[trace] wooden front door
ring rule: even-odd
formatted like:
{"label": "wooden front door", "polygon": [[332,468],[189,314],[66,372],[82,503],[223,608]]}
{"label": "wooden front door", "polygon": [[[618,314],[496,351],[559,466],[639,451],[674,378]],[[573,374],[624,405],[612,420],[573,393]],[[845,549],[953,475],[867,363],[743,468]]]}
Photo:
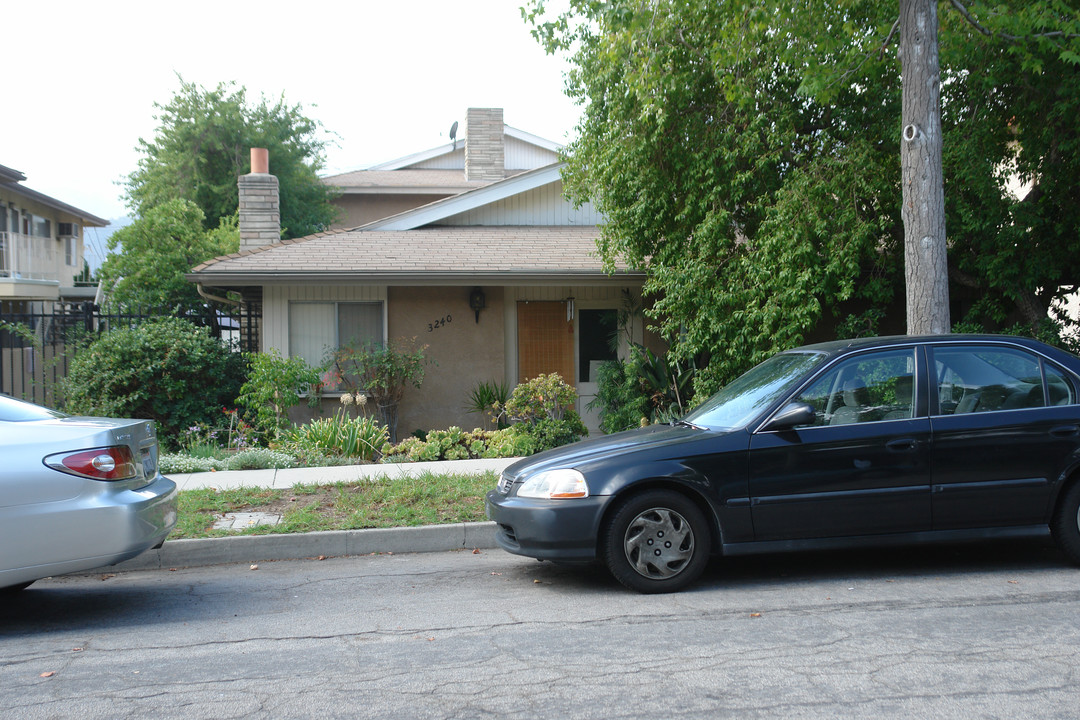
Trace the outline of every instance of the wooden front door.
{"label": "wooden front door", "polygon": [[566,303],[561,301],[518,302],[518,382],[524,382],[543,374],[558,373],[567,384],[575,385],[574,360],[574,326],[572,321],[568,321]]}

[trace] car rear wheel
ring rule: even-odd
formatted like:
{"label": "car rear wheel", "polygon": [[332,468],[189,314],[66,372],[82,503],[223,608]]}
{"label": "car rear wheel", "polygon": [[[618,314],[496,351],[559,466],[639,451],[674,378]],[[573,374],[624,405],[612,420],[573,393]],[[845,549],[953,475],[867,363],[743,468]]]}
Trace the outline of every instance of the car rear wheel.
{"label": "car rear wheel", "polygon": [[705,516],[693,502],[679,493],[665,490],[653,490],[631,497],[616,509],[601,534],[601,556],[613,576],[626,587],[642,593],[661,593],[681,590],[700,576],[708,560],[710,549],[710,531]]}
{"label": "car rear wheel", "polygon": [[1052,520],[1051,525],[1052,534],[1059,547],[1072,563],[1080,565],[1080,481],[1073,483],[1061,498]]}

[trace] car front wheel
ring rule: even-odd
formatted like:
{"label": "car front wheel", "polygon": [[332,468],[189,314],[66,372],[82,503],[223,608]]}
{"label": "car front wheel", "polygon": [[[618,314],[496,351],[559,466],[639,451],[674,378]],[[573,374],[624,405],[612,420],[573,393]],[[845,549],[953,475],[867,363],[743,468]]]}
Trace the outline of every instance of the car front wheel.
{"label": "car front wheel", "polygon": [[710,549],[710,531],[705,516],[693,502],[679,493],[665,490],[654,490],[630,497],[616,509],[601,534],[601,556],[614,577],[628,588],[644,593],[663,593],[681,590],[700,576],[708,560]]}
{"label": "car front wheel", "polygon": [[1072,563],[1080,565],[1080,482],[1075,482],[1064,494],[1056,510],[1051,523],[1051,529],[1054,540]]}

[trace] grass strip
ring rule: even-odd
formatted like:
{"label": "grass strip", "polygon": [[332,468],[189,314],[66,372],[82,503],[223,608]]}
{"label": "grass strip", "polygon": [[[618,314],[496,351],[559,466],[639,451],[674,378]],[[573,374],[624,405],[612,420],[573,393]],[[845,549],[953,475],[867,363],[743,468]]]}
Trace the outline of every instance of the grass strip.
{"label": "grass strip", "polygon": [[[285,489],[245,488],[221,490],[206,488],[179,492],[178,523],[169,539],[199,538],[428,525],[485,520],[483,496],[496,485],[499,477],[493,472],[448,475],[425,472],[415,477],[379,478],[365,481],[298,485]],[[222,514],[238,512],[260,512],[280,514],[283,520],[277,525],[258,525],[239,531],[213,529],[213,525]]]}

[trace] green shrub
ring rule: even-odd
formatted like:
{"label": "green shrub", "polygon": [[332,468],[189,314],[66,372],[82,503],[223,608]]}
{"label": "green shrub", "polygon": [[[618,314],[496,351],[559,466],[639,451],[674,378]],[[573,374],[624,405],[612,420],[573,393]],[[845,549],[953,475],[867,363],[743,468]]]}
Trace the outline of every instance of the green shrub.
{"label": "green shrub", "polygon": [[588,407],[599,411],[601,429],[607,434],[658,422],[665,422],[682,416],[689,409],[693,396],[693,379],[696,372],[692,364],[685,369],[670,366],[667,361],[641,345],[632,344],[627,361],[609,361],[600,366],[597,379],[597,395]]}
{"label": "green shrub", "polygon": [[425,439],[410,437],[395,445],[387,445],[383,453],[383,462],[427,462],[441,460],[454,460],[488,458],[517,457],[531,454],[537,445],[534,438],[515,427],[495,431],[479,429],[467,432],[455,426],[443,431],[430,431]]}
{"label": "green shrub", "polygon": [[159,456],[158,464],[160,472],[165,475],[215,471],[224,469],[224,462],[213,457],[199,456],[194,456],[184,453],[164,453]]}
{"label": "green shrub", "polygon": [[506,415],[516,422],[514,428],[520,433],[530,436],[534,442],[533,452],[538,452],[574,442],[587,435],[588,431],[577,412],[572,409],[576,403],[577,395],[573,387],[564,382],[557,373],[541,375],[527,382],[519,384],[514,390],[505,407]]}
{"label": "green shrub", "polygon": [[579,415],[574,410],[568,410],[561,419],[542,419],[533,423],[517,425],[521,432],[532,437],[535,442],[534,452],[539,452],[575,442],[586,436],[589,432]]}
{"label": "green shrub", "polygon": [[598,368],[597,379],[597,393],[589,405],[590,409],[599,410],[600,428],[605,433],[613,433],[651,423],[649,397],[643,391],[641,377],[634,363],[615,360],[602,363]]}
{"label": "green shrub", "polygon": [[296,458],[288,453],[262,448],[253,448],[235,453],[225,460],[225,470],[240,470],[292,468],[297,466]]}
{"label": "green shrub", "polygon": [[163,444],[174,446],[181,432],[200,423],[212,426],[218,422],[224,405],[232,406],[243,380],[244,364],[241,355],[210,335],[209,330],[177,318],[163,318],[132,327],[112,330],[103,334],[73,358],[63,385],[65,411],[75,414],[144,418],[156,421]]}
{"label": "green shrub", "polygon": [[307,424],[295,427],[282,433],[283,447],[288,450],[295,450],[303,454],[317,453],[336,456],[355,458],[367,461],[374,460],[388,440],[388,431],[373,418],[363,417],[351,418],[343,408],[334,417],[317,419]]}
{"label": "green shrub", "polygon": [[[248,377],[236,402],[246,407],[257,430],[270,438],[276,437],[279,432],[288,426],[287,411],[301,401],[300,393],[306,386],[315,387],[320,380],[318,369],[310,367],[301,357],[283,358],[275,348],[268,353],[249,353],[244,356],[249,365]],[[318,394],[312,393],[311,398],[317,402]]]}
{"label": "green shrub", "polygon": [[159,469],[164,475],[214,471],[282,468],[297,467],[296,458],[288,454],[262,448],[251,448],[222,459],[211,457],[198,457],[183,453],[163,453],[159,458]]}
{"label": "green shrub", "polygon": [[348,392],[361,391],[372,398],[380,420],[387,429],[392,440],[396,440],[398,409],[406,387],[409,383],[416,388],[420,387],[425,376],[425,365],[429,362],[424,355],[428,345],[417,345],[414,340],[400,338],[387,345],[370,342],[348,344],[330,353],[327,363],[331,368],[329,373],[332,377],[331,389],[336,389],[337,384],[342,384]]}
{"label": "green shrub", "polygon": [[574,407],[577,397],[575,389],[563,381],[559,374],[553,373],[548,375],[540,375],[516,386],[505,406],[506,415],[513,421],[531,423],[544,418],[559,420],[569,410]]}

